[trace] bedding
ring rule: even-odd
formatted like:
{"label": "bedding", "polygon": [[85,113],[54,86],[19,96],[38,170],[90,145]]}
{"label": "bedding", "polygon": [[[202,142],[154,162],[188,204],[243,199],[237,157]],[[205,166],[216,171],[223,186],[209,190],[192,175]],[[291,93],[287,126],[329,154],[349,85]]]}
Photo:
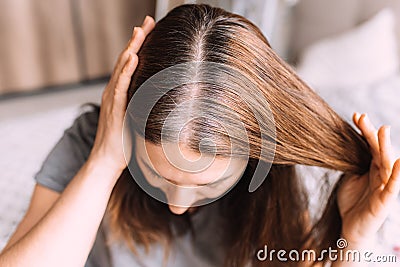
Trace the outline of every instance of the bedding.
{"label": "bedding", "polygon": [[[384,8],[370,19],[355,28],[340,34],[320,40],[306,48],[301,55],[299,64],[295,67],[298,74],[341,115],[350,122],[353,112],[368,113],[372,121],[377,125],[390,124],[393,137],[400,136],[400,122],[398,118],[400,114],[400,63],[398,59],[396,48],[398,44],[395,34],[394,13],[390,8]],[[393,141],[396,150],[400,151],[400,139],[395,137]]]}
{"label": "bedding", "polygon": [[[78,113],[78,107],[68,107],[49,113],[42,113],[26,116],[8,121],[3,121],[0,125],[0,146],[3,151],[7,151],[7,157],[3,157],[0,166],[3,171],[0,181],[0,250],[2,249],[22,218],[27,209],[34,184],[33,176],[52,147],[62,135],[65,128],[70,125]],[[380,241],[375,249],[384,253],[393,253],[400,239],[400,233],[399,229],[400,221],[399,216],[392,216],[386,221],[379,237]],[[327,171],[321,168],[301,166],[297,166],[314,196],[318,196],[321,184],[315,180]],[[348,110],[352,109],[352,102],[343,102],[341,96],[332,96],[326,95],[325,97],[330,97],[337,109],[346,116]],[[381,89],[390,91],[386,88],[400,88],[400,75],[387,81],[381,85]],[[382,112],[380,119],[392,121],[395,114]],[[311,203],[315,210],[321,204],[319,198],[312,198]],[[382,101],[386,99],[395,102],[393,95],[385,97],[378,94],[378,98]],[[338,177],[338,173],[329,171],[332,183]],[[400,205],[393,211],[393,215],[400,214]],[[399,114],[398,106],[391,106],[397,108],[397,114]],[[9,138],[10,134],[14,136],[13,140]],[[372,88],[365,88],[366,92]],[[344,90],[342,95],[347,96]],[[375,104],[373,100],[372,99],[370,103]]]}
{"label": "bedding", "polygon": [[[298,73],[345,119],[351,123],[351,116],[354,111],[368,114],[376,125],[388,124],[392,126],[392,140],[396,155],[400,157],[400,73],[398,69],[398,58],[392,48],[394,40],[390,28],[393,27],[392,13],[384,10],[361,27],[343,35],[331,37],[327,40],[323,40],[308,49],[297,69]],[[78,108],[76,106],[61,109],[50,113],[43,112],[31,115],[27,115],[11,120],[3,120],[0,124],[0,148],[4,156],[0,162],[2,177],[0,181],[0,250],[2,249],[27,209],[34,184],[33,175],[40,167],[47,154],[62,134],[65,128],[71,124],[73,120],[78,114]],[[376,238],[376,251],[388,254],[397,254],[400,246],[400,204],[395,207]],[[313,167],[297,166],[300,174],[304,176],[311,192],[319,192],[320,186],[315,179],[327,171]],[[338,63],[341,69],[329,69],[327,74],[335,73],[326,80],[321,80],[321,76],[315,71],[320,70],[321,56],[328,60],[340,58],[345,62],[353,60],[349,63]],[[370,47],[368,41],[374,35],[378,43],[379,48]],[[348,57],[348,51],[357,51],[361,49],[364,53],[354,57]],[[315,208],[320,204],[319,199],[315,198],[310,199]],[[332,172],[332,184],[339,174]],[[353,70],[361,65],[360,72],[355,74]],[[378,52],[382,52],[378,61],[374,60]],[[370,62],[367,68],[362,68],[366,63]],[[389,267],[397,264],[388,264]],[[344,48],[340,47],[345,42]],[[341,80],[345,76],[349,78]],[[400,254],[397,255],[400,262]],[[381,264],[374,266],[386,266]]]}
{"label": "bedding", "polygon": [[1,251],[23,217],[28,207],[35,182],[33,176],[37,172],[48,153],[62,135],[65,128],[69,126],[78,114],[78,106],[69,106],[50,112],[41,112],[30,115],[26,115],[11,119],[5,119],[0,121],[0,148],[2,155],[0,162],[0,169],[2,170],[0,182],[0,249]]}
{"label": "bedding", "polygon": [[[394,13],[389,9],[383,9],[363,24],[347,32],[320,40],[306,48],[300,57],[300,61],[296,68],[297,73],[343,118],[359,131],[352,122],[352,116],[354,112],[367,113],[373,123],[378,127],[382,125],[391,125],[391,138],[395,156],[400,158],[400,76],[398,56],[396,50],[398,45],[395,35]],[[372,263],[368,266],[397,266],[400,260],[400,197],[377,236],[372,239],[375,255],[397,255],[397,263]],[[301,172],[306,177],[310,190],[318,191],[319,186],[312,177],[316,177],[314,168],[303,168]],[[316,197],[310,201],[318,204],[319,199]]]}
{"label": "bedding", "polygon": [[323,39],[311,45],[304,50],[300,56],[300,61],[297,67],[300,76],[311,84],[313,88],[327,90],[339,87],[351,88],[353,86],[357,86],[368,85],[382,80],[396,73],[399,68],[399,62],[397,50],[397,44],[395,32],[395,14],[390,8],[383,9],[370,19],[355,28],[340,34]]}
{"label": "bedding", "polygon": [[[398,73],[380,82],[375,84],[349,88],[339,88],[335,90],[320,90],[319,95],[344,119],[354,126],[352,119],[353,112],[367,113],[371,120],[376,125],[391,124],[391,136],[392,144],[396,158],[400,157],[400,73]],[[388,218],[379,232],[371,241],[376,255],[397,255],[397,265],[400,260],[400,197],[399,197]],[[321,182],[317,180],[326,170],[320,168],[300,166],[300,172],[304,177],[310,191],[313,192],[320,192]],[[310,200],[314,210],[318,211],[321,202],[318,193]],[[396,264],[390,263],[372,263],[368,266],[396,266]],[[336,173],[328,170],[328,174],[333,178],[329,179],[331,185],[339,175],[331,175]]]}
{"label": "bedding", "polygon": [[356,86],[349,88],[338,88],[335,90],[319,90],[318,92],[333,109],[345,119],[353,125],[352,120],[353,112],[367,113],[376,126],[386,124],[391,126],[391,132],[392,142],[395,152],[398,157],[400,156],[400,72],[399,72],[379,82],[370,85]]}

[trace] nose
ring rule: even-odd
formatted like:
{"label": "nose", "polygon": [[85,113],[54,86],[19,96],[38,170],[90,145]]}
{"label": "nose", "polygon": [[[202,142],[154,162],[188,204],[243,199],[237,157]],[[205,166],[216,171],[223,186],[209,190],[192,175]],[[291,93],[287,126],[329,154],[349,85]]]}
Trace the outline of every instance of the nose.
{"label": "nose", "polygon": [[182,214],[188,210],[195,201],[195,193],[192,188],[183,187],[175,185],[169,191],[167,195],[168,203],[170,211],[178,215]]}

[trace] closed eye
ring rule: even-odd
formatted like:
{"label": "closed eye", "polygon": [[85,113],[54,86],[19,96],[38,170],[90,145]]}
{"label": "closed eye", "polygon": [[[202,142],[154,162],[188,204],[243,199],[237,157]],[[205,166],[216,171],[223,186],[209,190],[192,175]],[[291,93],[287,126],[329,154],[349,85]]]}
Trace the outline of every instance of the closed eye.
{"label": "closed eye", "polygon": [[[157,173],[142,159],[141,160],[142,162],[151,173],[154,178],[161,179],[165,180],[173,184],[176,184],[171,180],[161,176]],[[228,176],[220,179],[211,183],[203,184],[197,184],[197,186],[207,186],[213,188],[220,184],[224,181],[230,178],[232,176]]]}
{"label": "closed eye", "polygon": [[152,172],[151,173],[154,178],[161,179],[165,180],[165,179],[156,173]]}

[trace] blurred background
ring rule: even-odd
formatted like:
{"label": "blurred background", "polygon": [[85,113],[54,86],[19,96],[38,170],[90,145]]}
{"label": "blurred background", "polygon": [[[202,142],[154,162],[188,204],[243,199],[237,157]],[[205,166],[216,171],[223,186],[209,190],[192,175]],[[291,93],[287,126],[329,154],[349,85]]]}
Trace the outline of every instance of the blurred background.
{"label": "blurred background", "polygon": [[[400,78],[399,68],[400,52],[400,0],[220,0],[198,1],[168,0],[55,0],[51,1],[33,0],[1,0],[0,5],[0,167],[0,250],[22,217],[27,207],[34,183],[33,176],[50,150],[73,120],[82,110],[78,107],[85,102],[99,103],[102,92],[118,55],[130,37],[133,27],[140,24],[147,14],[158,20],[174,7],[186,3],[207,3],[242,15],[254,22],[269,40],[273,49],[292,66],[305,81],[315,90],[345,119],[351,122],[352,112],[367,112],[375,124],[392,124],[392,135],[395,152],[400,155]],[[400,219],[394,216],[388,220],[382,240],[390,251],[399,245],[400,235],[393,235],[393,229],[400,229]]]}

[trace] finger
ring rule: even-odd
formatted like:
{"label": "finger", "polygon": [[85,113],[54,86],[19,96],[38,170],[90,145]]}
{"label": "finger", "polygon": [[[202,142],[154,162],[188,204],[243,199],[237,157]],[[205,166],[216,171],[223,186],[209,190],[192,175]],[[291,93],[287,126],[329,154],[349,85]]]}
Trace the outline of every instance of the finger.
{"label": "finger", "polygon": [[390,127],[388,126],[383,126],[379,129],[378,134],[378,138],[380,154],[381,163],[380,174],[383,183],[387,183],[387,181],[392,172],[392,150],[390,138]]}
{"label": "finger", "polygon": [[389,179],[382,192],[382,199],[383,203],[387,203],[394,199],[398,197],[400,189],[400,158],[398,159],[397,159],[393,166],[393,170]]}
{"label": "finger", "polygon": [[142,27],[134,27],[134,29],[132,37],[128,45],[127,50],[130,50],[128,51],[136,54],[139,50],[143,43],[146,37],[146,35]]}
{"label": "finger", "polygon": [[119,95],[124,97],[124,99],[126,98],[126,94],[128,90],[131,79],[131,77],[135,70],[137,66],[138,62],[138,58],[136,54],[131,54],[128,59],[121,72],[121,73],[118,78],[115,88],[115,95]]}
{"label": "finger", "polygon": [[112,72],[112,73],[111,77],[109,81],[109,86],[105,89],[110,88],[107,90],[112,91],[113,91],[115,87],[117,81],[120,75],[123,68],[127,62],[129,58],[130,53],[125,53],[125,50],[124,53],[120,54]]}
{"label": "finger", "polygon": [[379,157],[379,147],[377,135],[377,131],[374,126],[371,122],[366,114],[362,114],[359,120],[359,127],[362,132],[363,136],[365,136],[365,137],[367,141],[370,146],[372,155],[375,159]]}
{"label": "finger", "polygon": [[357,112],[354,112],[353,115],[352,119],[354,124],[358,127],[359,127],[359,120],[361,115]]}
{"label": "finger", "polygon": [[[354,112],[352,118],[353,122],[358,129],[359,129],[359,121],[361,114],[357,112]],[[362,132],[359,133],[362,135]]]}
{"label": "finger", "polygon": [[121,73],[123,68],[126,64],[130,55],[132,54],[136,54],[140,48],[145,38],[145,36],[143,30],[139,27],[134,27],[133,34],[131,39],[126,48],[120,55],[118,59],[118,61],[114,69],[111,80],[115,81],[117,80]]}
{"label": "finger", "polygon": [[123,68],[128,60],[130,54],[134,53],[135,54],[138,52],[144,41],[146,36],[155,26],[155,22],[153,18],[149,16],[146,16],[142,25],[142,27],[134,27],[134,29],[130,40],[127,46],[118,58],[118,60],[114,68],[113,73],[111,79],[114,83],[116,79],[117,80]]}
{"label": "finger", "polygon": [[153,18],[150,16],[146,16],[141,27],[143,30],[146,36],[152,31],[155,26],[155,22]]}
{"label": "finger", "polygon": [[[144,33],[144,37],[143,39],[149,34],[154,27],[155,26],[155,22],[153,18],[149,16],[146,16],[141,26],[139,27],[134,27],[131,38],[127,45],[127,49],[128,47],[132,47],[132,43],[134,43],[134,39],[140,37],[142,36],[138,36],[137,30],[138,30],[137,28]],[[141,33],[142,32],[138,33],[141,34]]]}
{"label": "finger", "polygon": [[142,27],[135,27],[133,32],[132,37],[128,45],[128,48],[133,49],[133,53],[137,53],[147,35],[152,31],[155,26],[155,22],[153,18],[150,16],[146,16],[141,26]]}

